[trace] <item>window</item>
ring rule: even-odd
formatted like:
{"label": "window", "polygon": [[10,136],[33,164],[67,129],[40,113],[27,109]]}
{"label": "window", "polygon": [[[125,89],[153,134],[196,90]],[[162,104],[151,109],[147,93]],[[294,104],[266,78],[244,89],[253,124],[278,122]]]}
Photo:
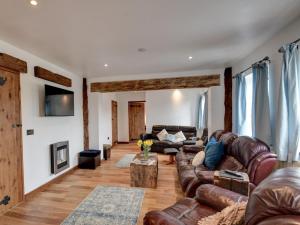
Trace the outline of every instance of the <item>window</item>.
{"label": "window", "polygon": [[253,101],[253,97],[252,99],[253,93],[253,76],[252,72],[246,75],[245,74],[246,86],[245,94],[246,100],[246,113],[244,122],[242,124],[241,128],[240,135],[252,136],[252,117]]}

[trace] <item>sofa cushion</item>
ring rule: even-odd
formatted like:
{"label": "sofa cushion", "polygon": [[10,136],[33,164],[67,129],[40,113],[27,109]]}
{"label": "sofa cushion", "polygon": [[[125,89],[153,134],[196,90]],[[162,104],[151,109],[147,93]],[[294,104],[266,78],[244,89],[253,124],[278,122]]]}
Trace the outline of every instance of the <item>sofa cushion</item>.
{"label": "sofa cushion", "polygon": [[164,129],[160,131],[156,136],[158,137],[159,141],[162,141],[167,140],[168,134],[168,132]]}
{"label": "sofa cushion", "polygon": [[192,161],[192,165],[195,167],[203,164],[205,157],[205,152],[203,151],[199,151],[201,152],[198,152],[195,156]]}
{"label": "sofa cushion", "polygon": [[222,142],[217,142],[219,143],[208,143],[207,147],[205,149],[205,156],[204,165],[210,170],[211,170],[215,169],[218,164],[219,164],[221,160],[224,155],[224,146]]}
{"label": "sofa cushion", "polygon": [[202,218],[209,216],[216,213],[217,211],[205,205],[200,204],[195,200],[191,198],[184,198],[176,203],[172,206],[163,210],[163,212],[164,212],[171,216],[176,218],[181,222],[184,224],[196,225],[198,221]]}
{"label": "sofa cushion", "polygon": [[182,131],[180,131],[176,133],[175,136],[175,142],[177,143],[178,142],[182,142],[186,140],[186,138]]}
{"label": "sofa cushion", "polygon": [[234,157],[226,155],[227,156],[224,156],[220,163],[216,168],[218,170],[226,170],[226,169],[235,171],[246,172],[246,168],[237,160]]}

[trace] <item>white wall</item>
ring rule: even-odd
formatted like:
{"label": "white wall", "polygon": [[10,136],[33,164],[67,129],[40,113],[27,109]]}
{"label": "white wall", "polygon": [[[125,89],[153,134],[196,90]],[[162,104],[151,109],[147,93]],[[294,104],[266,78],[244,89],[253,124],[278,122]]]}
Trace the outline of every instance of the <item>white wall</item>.
{"label": "white wall", "polygon": [[[116,101],[116,93],[89,93],[89,145],[90,149],[98,149],[102,150],[103,148],[103,144],[112,144],[112,119],[111,115],[112,101]],[[101,153],[103,158],[103,151]]]}
{"label": "white wall", "polygon": [[146,91],[146,120],[147,132],[151,132],[152,126],[155,125],[172,125],[191,126],[195,126],[197,121],[196,119],[197,117],[198,105],[200,94],[204,92],[206,89],[197,88],[193,89],[180,89],[168,90],[150,91]]}
{"label": "white wall", "polygon": [[209,88],[208,93],[208,135],[210,136],[213,132],[217,130],[224,129],[224,116],[225,112],[224,103],[224,86],[219,86],[221,87],[213,87]]}
{"label": "white wall", "polygon": [[123,142],[129,142],[129,130],[128,111],[128,102],[133,101],[145,101],[145,92],[118,92],[116,94],[118,105],[118,141]]}
{"label": "white wall", "polygon": [[[273,75],[271,77],[271,84],[273,88],[274,103],[272,109],[274,113],[274,121],[276,121],[277,102],[278,102],[279,87],[281,74],[282,54],[277,51],[283,45],[291,42],[299,38],[300,38],[300,17],[298,19],[272,37],[272,38],[265,43],[254,51],[247,57],[238,62],[233,65],[233,73],[235,74],[250,66],[255,62],[265,57],[265,56],[269,56],[271,60],[272,70]],[[235,91],[233,82],[233,107],[234,105],[234,91]],[[273,131],[276,128],[272,128]]]}
{"label": "white wall", "polygon": [[[70,145],[70,168],[78,164],[77,153],[83,149],[83,130],[82,107],[82,78],[31,54],[15,47],[7,43],[0,41],[0,51],[24,60],[28,63],[28,74],[21,74],[21,105],[23,129],[22,127],[23,141],[24,180],[25,194],[44,184],[57,176],[51,174],[50,159],[50,144],[61,141],[68,140]],[[41,115],[43,107],[44,84],[47,84],[74,91],[75,97],[75,116],[69,117],[45,117]],[[34,77],[33,67],[37,65],[57,73],[60,73],[72,79],[72,87],[68,88]],[[26,136],[26,129],[34,129],[34,135]]]}

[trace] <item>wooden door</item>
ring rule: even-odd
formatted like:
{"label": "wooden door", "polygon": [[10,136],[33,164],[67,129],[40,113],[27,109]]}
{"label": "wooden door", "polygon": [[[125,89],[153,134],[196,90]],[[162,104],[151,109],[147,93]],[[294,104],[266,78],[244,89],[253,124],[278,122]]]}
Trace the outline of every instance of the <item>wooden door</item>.
{"label": "wooden door", "polygon": [[23,184],[23,169],[22,146],[21,110],[20,99],[20,75],[17,73],[8,71],[4,69],[0,68],[0,139],[0,202],[6,197],[6,199],[11,198],[7,205],[1,204],[0,207],[0,215],[23,200],[24,195]]}
{"label": "wooden door", "polygon": [[118,106],[116,101],[112,101],[112,145],[115,145],[118,141],[118,112],[117,114],[118,110]]}
{"label": "wooden door", "polygon": [[144,133],[145,131],[145,106],[144,102],[130,102],[128,103],[129,119],[129,140],[136,140],[140,138],[140,134]]}

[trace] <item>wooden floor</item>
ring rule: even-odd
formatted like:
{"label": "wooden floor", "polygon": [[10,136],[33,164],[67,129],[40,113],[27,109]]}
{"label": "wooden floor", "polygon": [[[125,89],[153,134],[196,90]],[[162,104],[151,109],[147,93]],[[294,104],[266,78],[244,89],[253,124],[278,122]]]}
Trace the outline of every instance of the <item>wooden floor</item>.
{"label": "wooden floor", "polygon": [[[102,161],[102,165],[95,170],[84,170],[78,169],[63,178],[63,179],[52,184],[43,191],[37,193],[29,199],[19,205],[0,217],[0,225],[49,225],[60,224],[80,203],[97,185],[108,185],[130,187],[130,179],[129,168],[122,169],[115,167],[115,163],[128,153],[135,153],[139,152],[138,148],[133,144],[120,144],[113,148],[111,159],[106,161]],[[159,155],[159,164],[158,185],[157,189],[145,189],[145,194],[142,207],[139,218],[138,225],[143,224],[143,217],[148,210],[162,209],[174,203],[183,196],[178,181],[176,169],[175,165],[166,165],[168,157],[164,155]]]}

